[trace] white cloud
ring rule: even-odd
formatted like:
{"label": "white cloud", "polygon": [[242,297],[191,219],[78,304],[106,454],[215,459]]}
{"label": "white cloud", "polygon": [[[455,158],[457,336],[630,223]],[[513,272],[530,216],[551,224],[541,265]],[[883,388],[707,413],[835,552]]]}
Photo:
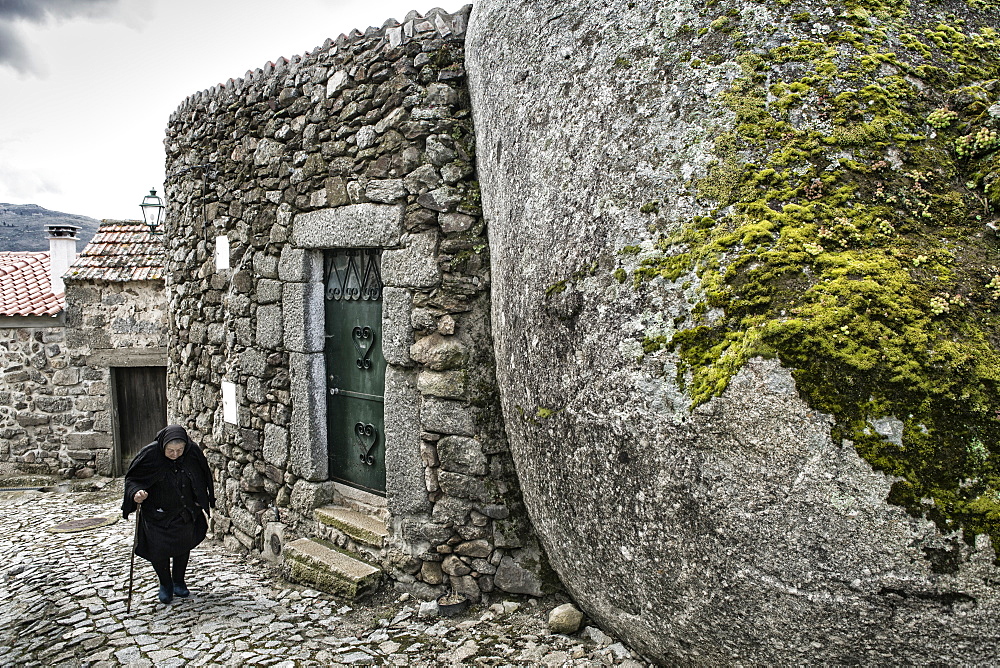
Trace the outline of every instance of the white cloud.
{"label": "white cloud", "polygon": [[9,203],[34,203],[50,197],[60,195],[62,191],[57,178],[50,174],[19,168],[4,161],[0,161],[0,200]]}

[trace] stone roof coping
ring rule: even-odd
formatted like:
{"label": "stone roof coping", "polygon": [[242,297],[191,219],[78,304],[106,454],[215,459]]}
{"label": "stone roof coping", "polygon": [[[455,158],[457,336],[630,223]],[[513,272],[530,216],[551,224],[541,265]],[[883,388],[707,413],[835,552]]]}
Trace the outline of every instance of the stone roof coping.
{"label": "stone roof coping", "polygon": [[296,55],[291,58],[279,57],[276,62],[268,61],[264,66],[253,71],[248,70],[242,78],[232,79],[188,96],[170,116],[170,122],[174,122],[180,114],[197,105],[207,103],[213,99],[238,92],[246,85],[258,82],[264,78],[298,65],[305,58],[325,53],[333,54],[358,42],[379,38],[382,42],[382,48],[393,49],[411,41],[416,37],[423,37],[434,31],[442,38],[462,38],[466,31],[472,4],[468,4],[451,15],[440,8],[433,8],[423,15],[411,10],[401,24],[394,19],[387,19],[381,28],[370,27],[364,32],[355,29],[334,39],[327,39],[323,44],[302,55]]}

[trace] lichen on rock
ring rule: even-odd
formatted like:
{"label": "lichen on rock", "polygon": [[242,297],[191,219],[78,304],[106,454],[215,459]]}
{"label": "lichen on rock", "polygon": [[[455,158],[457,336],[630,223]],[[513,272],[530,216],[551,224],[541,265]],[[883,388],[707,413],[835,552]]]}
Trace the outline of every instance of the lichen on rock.
{"label": "lichen on rock", "polygon": [[[821,3],[828,11],[812,25],[802,12],[777,17],[780,26],[803,25],[765,48],[750,48],[744,38],[731,34],[741,72],[721,98],[733,114],[733,124],[715,140],[716,159],[706,176],[691,185],[716,208],[662,235],[655,250],[632,270],[637,289],[656,276],[671,281],[695,272],[703,288],[691,316],[672,337],[647,338],[645,352],[672,345],[684,360],[678,373],[697,405],[723,392],[733,374],[754,356],[774,356],[793,371],[800,392],[812,407],[835,416],[834,436],[852,444],[872,466],[896,479],[888,499],[934,521],[944,534],[960,529],[971,544],[979,533],[988,533],[1000,550],[1000,335],[997,224],[1000,220],[1000,43],[995,9],[982,2],[932,7],[900,2]],[[872,424],[885,416],[897,416],[906,424],[900,443],[885,439]],[[704,306],[724,309],[725,316],[706,324]]]}

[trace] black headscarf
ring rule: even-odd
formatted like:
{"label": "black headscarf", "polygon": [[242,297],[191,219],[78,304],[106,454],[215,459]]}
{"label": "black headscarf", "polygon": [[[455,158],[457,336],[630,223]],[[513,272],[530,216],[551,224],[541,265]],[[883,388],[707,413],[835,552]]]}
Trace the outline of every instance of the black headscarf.
{"label": "black headscarf", "polygon": [[[137,509],[133,497],[137,490],[148,490],[165,476],[172,467],[179,465],[188,472],[195,484],[194,489],[196,501],[206,512],[215,507],[214,484],[211,472],[204,454],[198,445],[192,441],[183,427],[178,425],[169,425],[156,434],[156,440],[143,447],[132,461],[125,477],[125,489],[122,507],[123,517],[127,519],[130,514]],[[170,460],[164,453],[166,444],[175,440],[185,441],[184,453],[176,460]]]}

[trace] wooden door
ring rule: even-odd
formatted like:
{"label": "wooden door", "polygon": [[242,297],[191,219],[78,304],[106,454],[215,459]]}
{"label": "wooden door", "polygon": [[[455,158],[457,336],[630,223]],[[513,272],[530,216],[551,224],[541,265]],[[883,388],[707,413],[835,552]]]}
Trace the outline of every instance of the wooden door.
{"label": "wooden door", "polygon": [[327,252],[325,265],[326,273],[326,366],[328,395],[327,414],[329,467],[331,478],[377,494],[385,495],[384,386],[386,364],[382,352],[382,284],[380,274],[380,251],[376,249],[341,249]]}
{"label": "wooden door", "polygon": [[157,433],[166,426],[166,367],[112,367],[111,374],[114,391],[117,457],[120,472],[127,470],[128,465],[141,448],[154,440]]}

